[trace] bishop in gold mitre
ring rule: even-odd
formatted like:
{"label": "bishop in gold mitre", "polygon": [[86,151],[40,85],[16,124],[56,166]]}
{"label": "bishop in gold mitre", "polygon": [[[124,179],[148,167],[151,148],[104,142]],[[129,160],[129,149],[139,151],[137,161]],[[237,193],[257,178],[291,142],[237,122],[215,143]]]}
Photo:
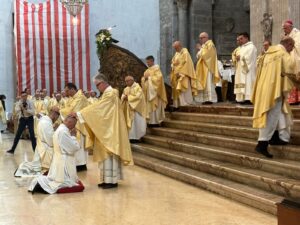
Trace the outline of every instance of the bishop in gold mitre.
{"label": "bishop in gold mitre", "polygon": [[259,134],[258,143],[256,147],[256,151],[271,159],[272,155],[267,150],[269,143],[272,145],[283,145],[288,143],[290,139],[291,113],[287,100],[288,94],[291,91],[293,84],[288,76],[294,73],[296,65],[294,57],[290,54],[294,46],[294,40],[289,37],[282,40],[280,45],[270,47],[260,59],[257,66],[257,76],[253,91],[252,99],[251,100],[254,106],[253,121],[253,127],[259,129]]}
{"label": "bishop in gold mitre", "polygon": [[129,142],[128,133],[123,111],[119,97],[118,90],[112,88],[108,83],[106,76],[102,74],[98,74],[93,79],[97,88],[101,93],[100,100],[77,113],[79,122],[84,124],[92,140],[94,141],[93,146],[93,157],[94,161],[99,163],[100,175],[100,182],[97,186],[105,189],[112,188],[117,188],[119,179],[122,179],[122,165],[133,165],[133,161],[130,143]]}
{"label": "bishop in gold mitre", "polygon": [[202,32],[199,36],[199,40],[201,44],[201,48],[198,57],[198,61],[196,67],[196,76],[200,83],[200,90],[196,100],[204,104],[208,104],[215,103],[218,101],[216,92],[215,87],[216,89],[216,84],[220,81],[220,77],[218,69],[218,62],[216,49],[214,44],[211,39],[210,41],[207,32]]}
{"label": "bishop in gold mitre", "polygon": [[199,88],[197,84],[196,76],[192,59],[187,49],[182,47],[180,41],[173,42],[173,47],[176,52],[172,60],[171,67],[172,68],[170,76],[170,80],[172,88],[173,107],[177,108],[180,106],[184,106],[189,105],[193,103],[193,96],[197,96]]}
{"label": "bishop in gold mitre", "polygon": [[[78,112],[84,108],[89,105],[87,100],[82,91],[77,89],[76,85],[72,83],[68,83],[65,87],[65,91],[67,96],[69,96],[64,108],[60,110],[60,114],[61,114],[63,121],[70,113],[74,112],[76,113]],[[77,171],[86,170],[86,166],[88,158],[88,151],[85,151],[85,148],[86,138],[88,138],[85,128],[82,124],[78,123],[76,124],[77,134],[77,139],[78,139],[80,143],[81,149],[75,153],[75,157],[76,161]]]}
{"label": "bishop in gold mitre", "polygon": [[165,118],[165,109],[168,102],[165,87],[163,76],[159,66],[154,64],[154,60],[155,60],[153,56],[147,56],[146,61],[148,68],[145,72],[142,78],[141,82],[146,102],[146,116],[148,124],[153,125],[159,125]]}
{"label": "bishop in gold mitre", "polygon": [[121,98],[122,105],[127,126],[129,134],[129,139],[133,142],[137,141],[146,134],[146,104],[144,95],[142,89],[139,84],[135,82],[133,76],[125,76],[125,82],[127,86],[123,91]]}

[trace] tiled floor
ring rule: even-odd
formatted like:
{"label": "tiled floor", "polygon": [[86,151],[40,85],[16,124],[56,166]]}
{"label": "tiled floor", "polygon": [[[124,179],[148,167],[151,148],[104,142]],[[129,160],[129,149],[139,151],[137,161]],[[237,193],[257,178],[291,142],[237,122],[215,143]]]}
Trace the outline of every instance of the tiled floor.
{"label": "tiled floor", "polygon": [[4,142],[0,148],[0,225],[91,225],[95,224],[100,225],[182,225],[276,225],[276,217],[270,215],[211,193],[135,166],[125,168],[125,180],[121,182],[118,189],[110,190],[102,190],[97,187],[98,179],[97,165],[90,160],[87,173],[82,171],[79,175],[86,188],[84,192],[75,194],[46,195],[38,194],[32,195],[26,191],[31,178],[21,179],[15,179],[13,174],[18,164],[26,158],[32,159],[31,145],[29,141],[21,141],[14,156],[7,156],[4,151],[9,149],[13,139],[13,135],[3,135]]}

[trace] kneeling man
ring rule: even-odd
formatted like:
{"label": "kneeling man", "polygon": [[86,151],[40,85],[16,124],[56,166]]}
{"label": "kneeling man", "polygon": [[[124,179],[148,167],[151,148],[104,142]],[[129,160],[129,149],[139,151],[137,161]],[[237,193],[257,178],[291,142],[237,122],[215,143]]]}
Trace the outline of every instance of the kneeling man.
{"label": "kneeling man", "polygon": [[15,173],[15,177],[32,176],[37,175],[49,170],[52,161],[53,151],[53,138],[54,130],[53,126],[54,122],[58,119],[60,115],[58,107],[53,107],[50,111],[49,116],[45,115],[40,118],[37,127],[37,144],[36,149],[34,155],[33,161],[29,162],[26,161],[20,164],[18,168]]}
{"label": "kneeling man", "polygon": [[76,166],[75,153],[80,150],[80,146],[76,138],[76,131],[75,127],[77,122],[76,114],[69,114],[65,119],[63,124],[61,124],[55,132],[53,137],[54,153],[52,163],[49,172],[47,176],[42,175],[34,179],[31,184],[28,190],[32,192],[39,192],[52,194],[56,193],[59,189],[64,188],[71,188],[79,185],[80,182],[78,178],[76,170]]}

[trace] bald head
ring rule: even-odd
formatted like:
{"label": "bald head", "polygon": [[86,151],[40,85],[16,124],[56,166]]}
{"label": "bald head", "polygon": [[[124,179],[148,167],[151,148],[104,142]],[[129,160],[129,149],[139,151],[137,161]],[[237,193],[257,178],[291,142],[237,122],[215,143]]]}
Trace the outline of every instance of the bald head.
{"label": "bald head", "polygon": [[209,37],[208,33],[204,32],[200,33],[199,37],[199,41],[201,44],[205,44],[209,39]]}
{"label": "bald head", "polygon": [[133,77],[129,75],[130,76],[126,76],[125,78],[125,82],[128,87],[131,87],[132,86],[134,82],[134,78]]}
{"label": "bald head", "polygon": [[176,52],[180,52],[182,49],[182,45],[180,41],[175,41],[173,44],[173,48],[174,48]]}
{"label": "bald head", "polygon": [[55,106],[51,108],[49,116],[53,123],[59,118],[60,114],[60,109],[57,107]]}

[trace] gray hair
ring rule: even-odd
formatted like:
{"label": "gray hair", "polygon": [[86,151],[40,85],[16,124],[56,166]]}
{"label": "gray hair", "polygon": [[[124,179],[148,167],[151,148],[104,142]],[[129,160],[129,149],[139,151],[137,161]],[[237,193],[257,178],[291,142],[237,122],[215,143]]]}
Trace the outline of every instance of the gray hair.
{"label": "gray hair", "polygon": [[108,80],[106,76],[103,74],[99,72],[98,74],[93,77],[93,81],[95,82],[96,80],[99,84],[99,82],[104,82],[108,84]]}

